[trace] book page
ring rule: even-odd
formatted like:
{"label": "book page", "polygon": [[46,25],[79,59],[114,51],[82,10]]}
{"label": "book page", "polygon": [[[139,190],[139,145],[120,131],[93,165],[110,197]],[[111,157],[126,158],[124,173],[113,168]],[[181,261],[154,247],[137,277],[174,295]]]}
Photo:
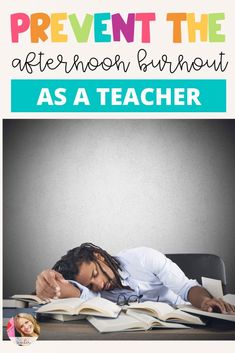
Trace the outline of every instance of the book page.
{"label": "book page", "polygon": [[214,279],[205,277],[202,277],[202,284],[205,289],[214,297],[217,298],[221,298],[223,297],[223,293],[222,282],[219,280]]}
{"label": "book page", "polygon": [[31,301],[41,304],[47,303],[45,301],[41,300],[38,296],[34,295],[24,294],[18,294],[11,296],[11,298],[20,300],[25,301]]}
{"label": "book page", "polygon": [[92,317],[87,317],[87,319],[98,331],[103,332],[110,332],[136,330],[145,330],[146,328],[146,324],[138,319],[135,318],[127,315],[125,313],[121,313],[118,317],[114,319],[110,318],[99,318],[91,316]]}
{"label": "book page", "polygon": [[193,316],[194,315],[187,314],[177,309],[172,308],[171,306],[165,303],[163,303],[147,301],[147,302],[131,305],[130,308],[132,309],[136,308],[135,311],[136,309],[139,313],[139,310],[144,310],[150,314],[151,315],[156,316],[160,319],[166,321],[166,320],[177,321],[182,321],[186,323],[196,324],[200,325],[204,323],[198,318]]}
{"label": "book page", "polygon": [[166,315],[168,314],[174,311],[174,310],[171,306],[166,303],[165,303],[146,301],[146,302],[134,304],[131,304],[129,308],[132,309],[144,310],[164,320],[164,317],[168,316]]}
{"label": "book page", "polygon": [[53,312],[55,311],[68,312],[71,314],[76,314],[80,305],[84,302],[82,299],[78,298],[66,298],[64,299],[60,299],[52,300],[51,303],[45,305],[40,308],[39,308],[37,312]]}
{"label": "book page", "polygon": [[223,296],[223,300],[229,303],[230,304],[235,305],[235,294],[227,294]]}
{"label": "book page", "polygon": [[137,319],[144,322],[149,328],[153,327],[162,328],[190,328],[182,324],[165,322],[144,313],[138,313],[134,310],[127,310],[127,315],[128,315]]}
{"label": "book page", "polygon": [[183,312],[179,309],[177,309],[172,312],[172,313],[167,314],[166,320],[174,321],[178,322],[178,321],[190,324],[200,325],[204,325],[204,324],[200,318],[187,313]]}
{"label": "book page", "polygon": [[94,316],[94,310],[97,311],[102,314],[107,315],[111,317],[116,317],[122,309],[119,307],[114,303],[106,299],[98,297],[95,297],[83,303],[83,305],[79,308],[79,312],[89,315],[93,314]]}
{"label": "book page", "polygon": [[216,318],[225,320],[235,322],[235,314],[226,314],[211,312],[207,312],[196,308],[192,306],[187,305],[185,306],[181,306],[181,310],[183,310],[187,312],[204,316]]}

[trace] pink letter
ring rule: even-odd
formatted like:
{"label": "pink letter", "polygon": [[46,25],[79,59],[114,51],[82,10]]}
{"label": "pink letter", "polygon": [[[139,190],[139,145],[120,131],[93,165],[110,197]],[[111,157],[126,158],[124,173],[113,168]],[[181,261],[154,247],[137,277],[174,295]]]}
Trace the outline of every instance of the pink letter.
{"label": "pink letter", "polygon": [[149,43],[150,41],[150,21],[155,21],[155,13],[137,13],[136,16],[136,21],[142,21],[142,42],[145,43]]}
{"label": "pink letter", "polygon": [[[30,21],[29,16],[24,13],[16,13],[11,15],[11,30],[12,42],[19,42],[19,33],[22,33],[28,30],[30,23]],[[18,22],[20,21],[21,23]]]}

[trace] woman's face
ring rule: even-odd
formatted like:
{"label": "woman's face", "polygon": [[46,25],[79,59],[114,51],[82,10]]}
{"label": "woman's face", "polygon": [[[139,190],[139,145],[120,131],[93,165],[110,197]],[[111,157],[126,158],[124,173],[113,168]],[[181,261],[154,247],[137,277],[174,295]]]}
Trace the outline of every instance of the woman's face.
{"label": "woman's face", "polygon": [[34,329],[34,325],[33,324],[30,320],[23,318],[19,318],[18,321],[18,326],[20,330],[23,335],[28,336],[32,334],[33,334]]}

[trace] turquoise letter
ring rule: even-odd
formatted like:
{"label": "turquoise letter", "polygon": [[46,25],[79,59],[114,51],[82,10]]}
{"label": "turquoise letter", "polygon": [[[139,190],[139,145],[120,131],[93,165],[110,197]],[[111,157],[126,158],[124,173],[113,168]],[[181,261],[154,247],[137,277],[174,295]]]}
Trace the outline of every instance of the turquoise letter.
{"label": "turquoise letter", "polygon": [[96,13],[98,14],[94,14],[94,32],[95,42],[110,42],[111,40],[111,35],[109,34],[104,34],[103,31],[104,33],[107,29],[107,24],[103,23],[103,21],[111,19],[110,18],[110,13]]}

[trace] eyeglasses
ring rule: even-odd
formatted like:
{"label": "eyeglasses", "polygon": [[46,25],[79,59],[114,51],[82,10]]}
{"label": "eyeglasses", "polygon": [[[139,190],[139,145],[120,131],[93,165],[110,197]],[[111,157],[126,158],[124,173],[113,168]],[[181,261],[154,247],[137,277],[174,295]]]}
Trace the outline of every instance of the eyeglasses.
{"label": "eyeglasses", "polygon": [[142,298],[143,295],[131,295],[128,297],[127,298],[124,294],[120,294],[117,299],[117,300],[116,304],[120,306],[128,305],[135,302],[139,303],[141,298]]}

